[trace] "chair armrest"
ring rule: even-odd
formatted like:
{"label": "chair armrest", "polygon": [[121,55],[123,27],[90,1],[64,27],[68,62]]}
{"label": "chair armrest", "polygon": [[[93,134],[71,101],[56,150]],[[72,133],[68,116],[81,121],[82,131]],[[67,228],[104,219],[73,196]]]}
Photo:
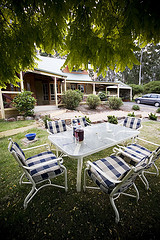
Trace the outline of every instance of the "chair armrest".
{"label": "chair armrest", "polygon": [[47,132],[51,135],[54,133],[51,133],[47,128]]}
{"label": "chair armrest", "polygon": [[114,179],[109,176],[104,172],[92,163],[93,162],[87,161],[87,164],[92,167],[97,171],[103,176],[106,178],[111,182],[115,183],[119,183],[122,181],[116,180]]}
{"label": "chair armrest", "polygon": [[22,167],[28,170],[33,170],[39,167],[42,167],[47,165],[50,164],[58,162],[58,166],[59,164],[61,166],[60,160],[62,160],[62,158],[59,158],[45,162],[40,163],[29,167],[28,166],[24,166]]}
{"label": "chair armrest", "polygon": [[148,141],[144,139],[137,137],[137,139],[145,142],[156,146],[160,146],[159,144],[154,143],[150,141]]}
{"label": "chair armrest", "polygon": [[41,145],[36,146],[29,148],[23,149],[21,150],[26,151],[38,148],[45,146],[51,147],[48,145],[50,144],[43,144]]}

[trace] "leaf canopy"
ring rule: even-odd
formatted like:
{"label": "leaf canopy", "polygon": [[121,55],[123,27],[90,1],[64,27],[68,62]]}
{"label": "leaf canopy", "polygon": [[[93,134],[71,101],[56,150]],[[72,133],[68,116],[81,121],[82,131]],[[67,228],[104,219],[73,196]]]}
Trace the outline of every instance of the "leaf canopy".
{"label": "leaf canopy", "polygon": [[88,62],[90,62],[95,70],[99,69],[99,73],[105,74],[105,70],[109,68],[123,71],[127,65],[130,69],[135,64],[139,64],[133,52],[140,49],[140,47],[150,42],[158,43],[160,39],[160,27],[159,8],[154,0],[75,0],[20,0],[1,0],[0,7],[0,87],[5,87],[6,83],[16,84],[17,79],[15,72],[25,71],[34,67],[34,60],[36,57],[36,47],[44,50],[45,52],[50,53],[57,51],[62,55],[67,54],[65,65],[68,65],[70,69],[75,68],[88,68]]}

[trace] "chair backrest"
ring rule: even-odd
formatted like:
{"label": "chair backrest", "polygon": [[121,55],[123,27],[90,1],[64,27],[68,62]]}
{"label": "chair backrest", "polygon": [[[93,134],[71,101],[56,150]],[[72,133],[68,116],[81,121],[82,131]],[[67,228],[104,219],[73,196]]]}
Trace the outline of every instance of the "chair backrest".
{"label": "chair backrest", "polygon": [[25,166],[23,165],[28,166],[25,159],[25,155],[23,151],[17,143],[12,141],[13,140],[9,139],[10,141],[8,148],[9,152],[14,156],[17,161],[18,161],[19,165],[23,166]]}
{"label": "chair backrest", "polygon": [[59,133],[65,131],[67,131],[65,120],[60,120],[56,121],[47,121],[48,131],[53,134]]}
{"label": "chair backrest", "polygon": [[139,129],[141,126],[141,119],[140,118],[130,117],[126,117],[123,123],[123,126],[133,129]]}
{"label": "chair backrest", "polygon": [[132,186],[135,181],[137,176],[143,171],[148,168],[149,163],[149,159],[146,157],[145,157],[135,166],[137,167],[131,167],[131,169],[124,174],[121,179],[119,177],[119,180],[121,180],[121,183],[118,183],[115,187],[112,192],[113,195],[120,194],[118,193],[124,192],[129,188]]}
{"label": "chair backrest", "polygon": [[149,163],[150,164],[152,165],[160,156],[160,146],[155,150],[154,150],[150,156]]}
{"label": "chair backrest", "polygon": [[79,124],[83,127],[86,127],[88,125],[86,120],[85,117],[81,117],[73,119],[72,120],[71,122],[73,127],[74,123],[75,124],[81,123]]}

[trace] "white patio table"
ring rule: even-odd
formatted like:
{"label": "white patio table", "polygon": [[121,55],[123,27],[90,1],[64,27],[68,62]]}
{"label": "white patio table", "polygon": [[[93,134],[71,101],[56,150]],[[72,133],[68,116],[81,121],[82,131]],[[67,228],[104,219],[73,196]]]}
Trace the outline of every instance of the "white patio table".
{"label": "white patio table", "polygon": [[81,190],[81,175],[83,163],[83,159],[84,157],[110,147],[123,142],[139,135],[139,131],[124,127],[119,125],[111,124],[107,122],[107,123],[94,124],[90,126],[84,128],[84,140],[81,142],[77,143],[74,138],[73,135],[72,129],[67,131],[56,134],[49,135],[48,139],[50,140],[53,145],[69,157],[73,158],[78,160],[77,173],[77,191],[80,192]]}

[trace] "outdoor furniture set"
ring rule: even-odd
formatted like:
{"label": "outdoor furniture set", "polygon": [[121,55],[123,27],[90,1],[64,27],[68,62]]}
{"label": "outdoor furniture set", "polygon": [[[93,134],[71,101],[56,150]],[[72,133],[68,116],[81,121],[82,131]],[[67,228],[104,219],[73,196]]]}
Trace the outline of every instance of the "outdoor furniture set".
{"label": "outdoor furniture set", "polygon": [[[119,221],[119,214],[114,201],[122,194],[139,199],[139,193],[135,183],[136,178],[138,175],[148,190],[149,184],[145,176],[146,173],[159,174],[158,168],[156,167],[155,162],[160,157],[160,146],[145,140],[141,139],[138,137],[141,126],[141,119],[137,119],[132,117],[127,117],[122,124],[115,125],[108,123],[93,124],[88,126],[88,125],[84,117],[72,120],[72,127],[79,123],[84,129],[84,139],[81,141],[73,136],[73,129],[67,127],[64,120],[54,121],[47,121],[49,135],[48,138],[52,145],[56,146],[56,152],[57,156],[50,151],[49,146],[45,144],[37,147],[41,147],[44,146],[48,148],[47,151],[41,153],[26,159],[25,157],[24,150],[30,150],[36,148],[34,147],[22,150],[17,143],[10,141],[8,148],[24,171],[19,183],[32,184],[32,188],[30,192],[24,200],[24,208],[26,208],[29,202],[42,187],[49,186],[55,186],[63,188],[67,191],[67,171],[63,163],[62,157],[66,155],[69,157],[78,161],[77,168],[77,191],[81,192],[81,178],[82,174],[83,158],[92,154],[113,146],[117,146],[113,148],[113,154],[105,158],[94,161],[96,162],[87,161],[87,166],[84,172],[84,192],[87,188],[96,189],[100,189],[109,195],[110,201],[115,213],[115,220],[117,224]],[[64,186],[56,185],[51,183],[50,179],[58,176],[64,174],[65,178],[65,182]],[[138,140],[144,141],[148,144],[153,144],[158,147],[152,152],[137,143]],[[86,175],[88,175],[97,186],[98,187],[87,186],[86,181]],[[135,191],[134,195],[126,193],[126,190],[132,187],[132,185]],[[156,168],[156,173],[150,172],[147,170],[153,166]],[[37,184],[47,180],[48,183],[37,188]],[[132,143],[126,145],[125,143],[132,138]],[[23,181],[23,177],[27,177],[28,181]],[[59,151],[62,153],[58,156]]]}

